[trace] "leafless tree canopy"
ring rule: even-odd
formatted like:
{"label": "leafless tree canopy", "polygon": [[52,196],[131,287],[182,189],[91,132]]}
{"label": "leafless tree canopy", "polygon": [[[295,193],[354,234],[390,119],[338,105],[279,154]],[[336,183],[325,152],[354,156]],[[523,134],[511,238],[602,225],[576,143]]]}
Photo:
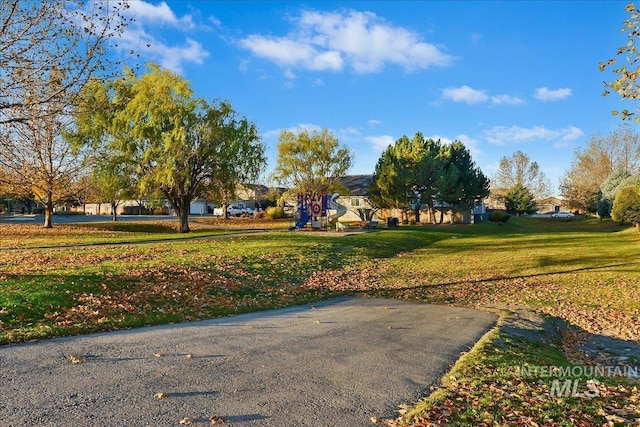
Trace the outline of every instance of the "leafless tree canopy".
{"label": "leafless tree canopy", "polygon": [[628,125],[622,125],[608,135],[604,136],[597,134],[592,136],[585,149],[581,150],[576,150],[571,168],[562,181],[561,188],[564,198],[573,206],[580,209],[587,209],[590,198],[595,195],[606,178],[616,169],[623,169],[632,174],[640,173],[640,135]]}
{"label": "leafless tree canopy", "polygon": [[111,49],[126,26],[128,20],[122,13],[128,6],[125,1],[94,1],[88,2],[60,0],[36,1],[2,0],[0,4],[0,172],[0,180],[15,194],[34,197],[45,203],[47,218],[44,226],[51,226],[50,217],[53,201],[61,198],[71,186],[71,182],[79,177],[83,158],[82,154],[74,150],[64,138],[64,133],[73,120],[71,116],[76,98],[88,81],[97,76],[111,77],[121,69],[115,50]]}
{"label": "leafless tree canopy", "polygon": [[[23,107],[28,104],[53,102],[55,98],[64,98],[69,104],[88,79],[97,74],[114,72],[114,52],[108,49],[117,41],[128,21],[121,13],[129,6],[123,1],[98,1],[85,3],[80,1],[55,0],[41,1],[2,0],[0,8],[0,124],[29,120],[21,114],[26,111],[13,107]],[[60,80],[56,91],[42,90],[54,79]]]}
{"label": "leafless tree canopy", "polygon": [[517,151],[509,157],[504,157],[500,159],[498,171],[491,181],[492,192],[499,197],[503,197],[515,186],[519,184],[529,189],[536,198],[540,199],[551,195],[551,185],[548,179],[541,170],[537,162],[531,160],[526,154],[521,151]]}

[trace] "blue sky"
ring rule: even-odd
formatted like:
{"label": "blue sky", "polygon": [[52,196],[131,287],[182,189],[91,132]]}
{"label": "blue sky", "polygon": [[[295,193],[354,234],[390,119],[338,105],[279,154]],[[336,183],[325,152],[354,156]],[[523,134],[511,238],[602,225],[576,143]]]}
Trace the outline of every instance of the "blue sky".
{"label": "blue sky", "polygon": [[574,150],[585,145],[594,133],[607,134],[621,123],[609,112],[622,106],[615,94],[603,98],[603,81],[614,77],[598,70],[598,62],[614,57],[618,47],[626,43],[626,37],[619,31],[628,14],[622,1],[324,1],[320,2],[268,1],[132,1],[128,12],[137,20],[126,30],[124,45],[135,48],[143,60],[157,62],[188,79],[198,97],[229,100],[237,111],[256,123],[266,145],[270,171],[275,163],[278,138],[281,129],[328,129],[354,152],[353,174],[372,173],[382,150],[399,137],[420,131],[428,137],[462,141],[471,151],[474,159],[488,177],[494,175],[499,159],[520,150],[539,163],[555,188],[572,163]]}

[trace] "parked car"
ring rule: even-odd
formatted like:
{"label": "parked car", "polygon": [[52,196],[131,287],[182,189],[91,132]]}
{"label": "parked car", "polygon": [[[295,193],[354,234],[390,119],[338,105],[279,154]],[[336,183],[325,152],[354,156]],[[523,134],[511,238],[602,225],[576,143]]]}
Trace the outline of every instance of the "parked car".
{"label": "parked car", "polygon": [[[238,203],[236,204],[232,204],[227,207],[227,216],[238,216],[247,215],[252,216],[255,211],[251,208],[246,207],[243,203]],[[223,216],[223,208],[214,208],[213,212],[214,216]]]}
{"label": "parked car", "polygon": [[569,212],[556,212],[551,215],[552,218],[573,218],[575,215],[573,213]]}

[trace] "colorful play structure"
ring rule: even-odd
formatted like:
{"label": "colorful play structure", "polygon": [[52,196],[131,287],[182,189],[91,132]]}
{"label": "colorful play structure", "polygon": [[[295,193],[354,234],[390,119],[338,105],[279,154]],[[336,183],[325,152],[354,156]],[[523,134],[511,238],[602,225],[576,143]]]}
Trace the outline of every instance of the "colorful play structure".
{"label": "colorful play structure", "polygon": [[297,197],[297,209],[295,219],[295,225],[292,229],[300,230],[307,227],[310,223],[312,230],[327,230],[329,226],[341,229],[338,219],[347,212],[347,208],[336,201],[339,196],[338,192],[332,195],[315,193],[300,193]]}

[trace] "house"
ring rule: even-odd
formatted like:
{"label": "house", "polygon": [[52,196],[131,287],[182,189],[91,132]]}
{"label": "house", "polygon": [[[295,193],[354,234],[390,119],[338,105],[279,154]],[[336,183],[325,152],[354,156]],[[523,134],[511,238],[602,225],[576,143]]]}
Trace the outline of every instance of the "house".
{"label": "house", "polygon": [[190,215],[198,215],[213,214],[213,210],[215,206],[214,204],[202,198],[198,198],[193,200],[190,204]]}
{"label": "house", "polygon": [[349,191],[349,195],[342,195],[335,200],[340,204],[346,207],[347,211],[339,220],[342,222],[356,222],[371,219],[380,221],[384,220],[379,209],[374,208],[368,197],[368,188],[372,180],[372,175],[351,175],[343,177],[339,180],[339,184]]}
{"label": "house", "polygon": [[251,208],[255,208],[259,205],[263,203],[266,198],[269,191],[269,187],[261,184],[240,184],[236,186],[236,195],[237,201],[243,201],[247,207]]}
{"label": "house", "polygon": [[549,214],[556,213],[562,211],[570,211],[571,209],[564,201],[561,197],[550,197],[543,199],[536,201],[537,207],[537,214]]}
{"label": "house", "polygon": [[[350,175],[340,179],[340,184],[349,190],[349,196],[340,196],[337,201],[347,208],[347,214],[340,218],[340,221],[348,222],[353,221],[360,221],[362,214],[369,213],[373,210],[372,220],[385,221],[390,217],[396,217],[404,220],[405,211],[401,209],[378,209],[374,207],[368,197],[368,189],[373,177],[372,175]],[[483,221],[486,217],[486,207],[484,201],[480,201],[475,203],[473,207],[467,211],[460,212],[453,211],[450,206],[445,203],[435,203],[434,209],[437,213],[436,218],[436,222],[440,222],[441,216],[444,223],[451,222],[451,217],[453,214],[455,223],[462,223],[466,224]],[[427,206],[423,205],[420,210],[420,217],[419,219],[421,223],[428,223],[431,217]],[[412,209],[407,212],[407,220],[411,221],[415,221],[415,209]]]}
{"label": "house", "polygon": [[[121,200],[116,208],[116,215],[136,215],[143,214],[166,215],[173,215],[174,213],[166,200],[162,200],[161,206],[151,209],[148,208],[145,204],[146,200]],[[111,203],[88,203],[83,206],[77,206],[72,208],[71,211],[82,212],[88,215],[113,215]]]}

